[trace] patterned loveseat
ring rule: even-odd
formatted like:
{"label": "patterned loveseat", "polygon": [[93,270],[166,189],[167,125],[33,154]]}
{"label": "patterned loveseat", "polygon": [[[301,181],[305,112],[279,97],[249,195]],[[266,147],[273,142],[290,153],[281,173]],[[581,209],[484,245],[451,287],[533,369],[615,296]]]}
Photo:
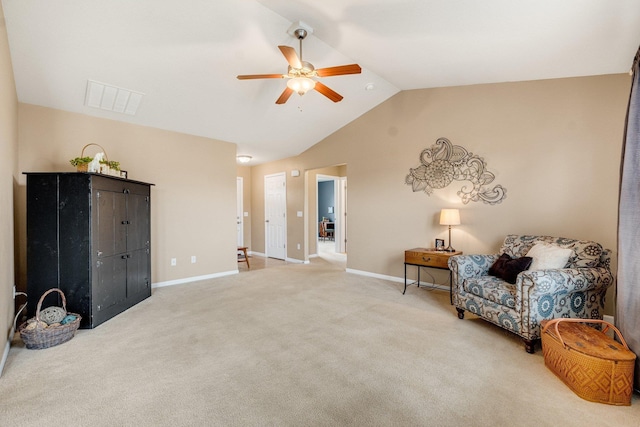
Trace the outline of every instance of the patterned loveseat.
{"label": "patterned loveseat", "polygon": [[[527,353],[533,353],[535,342],[540,339],[540,322],[545,319],[562,317],[602,319],[606,289],[614,282],[610,267],[610,252],[595,242],[545,236],[507,235],[498,255],[461,255],[450,257],[449,266],[452,272],[453,302],[458,312],[458,317],[463,320],[465,309],[522,337]],[[526,270],[518,274],[513,285],[488,273],[494,262],[504,253],[513,258],[523,257],[538,241],[573,250],[564,269]]]}

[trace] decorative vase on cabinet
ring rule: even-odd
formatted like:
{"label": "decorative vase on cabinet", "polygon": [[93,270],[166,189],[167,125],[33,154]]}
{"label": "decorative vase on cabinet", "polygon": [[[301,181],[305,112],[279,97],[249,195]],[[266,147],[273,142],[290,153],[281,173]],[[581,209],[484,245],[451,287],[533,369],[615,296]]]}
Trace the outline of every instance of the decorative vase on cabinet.
{"label": "decorative vase on cabinet", "polygon": [[[81,328],[93,328],[150,296],[151,289],[150,234],[150,188],[152,184],[91,173],[25,173],[27,177],[27,312],[34,314],[39,297],[48,289],[58,287],[64,292],[67,302],[67,310],[82,315]],[[43,306],[60,305],[55,299],[58,294],[48,296]]]}

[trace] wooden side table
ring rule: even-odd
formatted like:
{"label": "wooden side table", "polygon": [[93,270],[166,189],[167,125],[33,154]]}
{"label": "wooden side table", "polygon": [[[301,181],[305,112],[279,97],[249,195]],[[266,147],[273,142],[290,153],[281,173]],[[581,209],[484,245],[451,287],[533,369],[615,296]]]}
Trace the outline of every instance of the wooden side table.
{"label": "wooden side table", "polygon": [[248,258],[247,251],[248,247],[239,247],[237,248],[238,254],[238,262],[246,262],[248,270],[249,268],[250,270],[250,266]]}
{"label": "wooden side table", "polygon": [[[416,284],[419,288],[420,282],[420,269],[424,267],[449,270],[448,261],[451,256],[464,254],[462,251],[449,252],[443,251],[438,251],[434,249],[420,248],[414,248],[405,251],[404,270],[404,286],[403,295],[405,294],[407,286],[407,265],[413,265],[418,267],[418,276]],[[452,305],[452,273],[450,270],[449,273],[450,301]]]}

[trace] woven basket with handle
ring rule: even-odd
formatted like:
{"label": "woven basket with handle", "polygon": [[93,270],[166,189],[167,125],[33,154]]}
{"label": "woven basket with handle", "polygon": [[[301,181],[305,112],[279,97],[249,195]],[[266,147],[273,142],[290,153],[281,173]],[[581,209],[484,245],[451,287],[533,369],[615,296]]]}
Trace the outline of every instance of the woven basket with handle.
{"label": "woven basket with handle", "polygon": [[[62,303],[62,309],[66,312],[66,299],[64,294],[59,288],[52,288],[45,292],[38,301],[35,318],[23,323],[19,328],[20,335],[25,344],[28,349],[43,349],[58,345],[68,341],[73,338],[79,326],[81,319],[80,315],[73,313],[66,313],[76,316],[76,319],[66,324],[55,325],[44,327],[45,322],[42,321],[40,317],[42,305],[45,297],[52,292],[57,292],[61,295]],[[35,328],[27,328],[28,324],[35,320],[36,324]]]}
{"label": "woven basket with handle", "polygon": [[[85,149],[86,149],[91,146],[96,146],[100,148],[101,152],[103,152],[105,156],[105,160],[108,161],[108,156],[105,149],[101,146],[99,144],[93,143],[89,143],[84,146],[81,152],[80,158],[84,157]],[[89,164],[85,163],[77,166],[77,171],[80,172],[87,172],[88,170],[88,165]]]}
{"label": "woven basket with handle", "polygon": [[[542,330],[542,349],[546,366],[580,397],[586,400],[614,405],[630,405],[633,385],[633,375],[636,356],[629,349],[619,330],[613,325],[603,320],[591,319],[560,318],[541,322]],[[621,342],[614,340],[604,333],[610,328],[615,332]],[[605,325],[602,332],[590,327],[585,323]]]}

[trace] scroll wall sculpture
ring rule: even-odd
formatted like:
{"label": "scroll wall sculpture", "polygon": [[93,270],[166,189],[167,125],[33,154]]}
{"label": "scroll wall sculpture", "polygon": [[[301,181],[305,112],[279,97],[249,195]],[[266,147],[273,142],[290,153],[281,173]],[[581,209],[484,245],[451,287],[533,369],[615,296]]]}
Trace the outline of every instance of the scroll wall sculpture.
{"label": "scroll wall sculpture", "polygon": [[506,189],[500,185],[488,186],[495,180],[495,175],[486,169],[486,162],[480,157],[469,152],[462,146],[453,145],[447,138],[439,138],[433,146],[422,151],[420,155],[421,165],[416,168],[411,168],[405,180],[406,185],[411,185],[414,192],[423,191],[430,196],[434,189],[441,189],[446,187],[454,181],[469,181],[473,185],[470,190],[465,185],[457,193],[462,200],[463,204],[480,201],[492,205],[500,203],[506,198]]}

